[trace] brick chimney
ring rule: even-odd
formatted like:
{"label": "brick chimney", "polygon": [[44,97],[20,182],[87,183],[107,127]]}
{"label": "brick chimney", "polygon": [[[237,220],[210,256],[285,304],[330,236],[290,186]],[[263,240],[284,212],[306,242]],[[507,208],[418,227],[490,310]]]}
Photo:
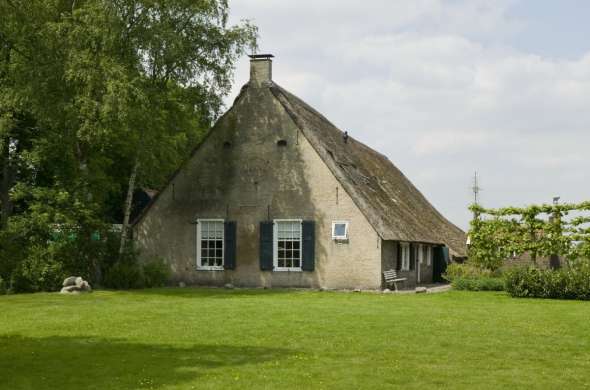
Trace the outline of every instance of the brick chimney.
{"label": "brick chimney", "polygon": [[250,59],[250,83],[259,86],[272,81],[272,58],[275,57],[271,54],[252,54],[254,55],[249,55]]}

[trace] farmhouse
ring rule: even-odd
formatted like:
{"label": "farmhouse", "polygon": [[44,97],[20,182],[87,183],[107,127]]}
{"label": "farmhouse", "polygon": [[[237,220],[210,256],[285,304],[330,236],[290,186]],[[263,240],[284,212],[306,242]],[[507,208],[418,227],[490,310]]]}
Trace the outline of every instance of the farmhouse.
{"label": "farmhouse", "polygon": [[239,286],[339,288],[379,289],[383,287],[383,271],[397,268],[399,276],[407,278],[402,287],[411,288],[418,284],[430,283],[439,276],[446,262],[465,255],[465,233],[444,218],[388,159],[337,128],[317,111],[272,81],[272,55],[251,55],[250,81],[243,87],[233,105],[217,122],[191,156],[134,223],[134,236],[144,258],[161,257],[170,265],[174,281],[202,285],[222,285],[229,283]]}

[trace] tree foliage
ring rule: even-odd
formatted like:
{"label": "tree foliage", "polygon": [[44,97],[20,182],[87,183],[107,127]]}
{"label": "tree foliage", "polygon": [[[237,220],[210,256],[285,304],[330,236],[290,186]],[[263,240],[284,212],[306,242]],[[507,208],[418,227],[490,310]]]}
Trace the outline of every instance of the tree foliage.
{"label": "tree foliage", "polygon": [[546,257],[553,255],[563,256],[569,261],[575,261],[581,258],[590,258],[590,202],[583,202],[578,204],[536,205],[522,208],[510,207],[495,209],[486,209],[477,204],[469,207],[474,214],[469,233],[469,257],[471,262],[490,269],[498,269],[504,260],[514,255],[519,256],[528,252],[534,262],[539,256]]}
{"label": "tree foliage", "polygon": [[[97,263],[106,262],[91,253],[107,253],[89,238],[97,234],[103,239],[109,236],[109,225],[121,220],[127,206],[124,195],[140,187],[159,189],[168,177],[189,154],[222,110],[222,98],[230,91],[234,64],[238,57],[256,43],[256,28],[246,21],[234,26],[227,25],[229,8],[226,0],[168,0],[164,2],[144,0],[5,0],[0,3],[0,159],[3,168],[0,174],[0,255],[4,263],[0,269],[0,277],[9,281],[17,265],[29,258],[43,258],[38,253],[44,251],[61,264],[64,272],[72,271],[73,264],[88,263],[81,271],[89,279],[101,276]],[[51,239],[56,230],[75,231],[75,243]]]}

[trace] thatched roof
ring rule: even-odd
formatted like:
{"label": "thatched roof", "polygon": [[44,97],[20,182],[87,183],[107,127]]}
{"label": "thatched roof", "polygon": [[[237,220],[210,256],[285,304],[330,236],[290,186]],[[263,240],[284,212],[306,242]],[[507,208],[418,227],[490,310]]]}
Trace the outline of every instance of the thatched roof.
{"label": "thatched roof", "polygon": [[447,245],[455,256],[466,256],[466,236],[464,232],[441,215],[399,169],[386,157],[351,137],[344,141],[344,133],[322,115],[300,99],[274,83],[269,83],[268,87],[321,157],[375,229],[382,239],[387,240],[406,241]]}

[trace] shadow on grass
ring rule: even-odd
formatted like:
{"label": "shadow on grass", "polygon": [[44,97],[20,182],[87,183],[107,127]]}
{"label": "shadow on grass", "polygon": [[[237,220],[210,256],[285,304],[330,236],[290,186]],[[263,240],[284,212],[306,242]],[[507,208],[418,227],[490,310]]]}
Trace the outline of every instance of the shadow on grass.
{"label": "shadow on grass", "polygon": [[60,337],[32,338],[17,336],[0,336],[0,389],[66,389],[73,388],[96,389],[117,389],[158,388],[164,386],[176,385],[191,381],[215,371],[215,375],[224,375],[224,371],[215,369],[258,364],[283,358],[292,353],[289,349],[219,345],[194,345],[186,348],[161,345],[137,344],[123,341],[88,337]]}

